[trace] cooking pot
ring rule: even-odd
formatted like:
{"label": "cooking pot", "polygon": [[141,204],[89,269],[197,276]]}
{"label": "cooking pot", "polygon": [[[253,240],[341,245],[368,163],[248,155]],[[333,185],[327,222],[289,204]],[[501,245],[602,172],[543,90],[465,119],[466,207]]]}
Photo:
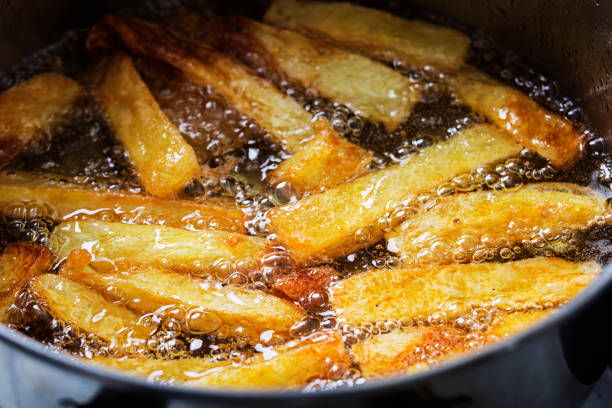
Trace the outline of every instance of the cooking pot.
{"label": "cooking pot", "polygon": [[[601,276],[578,297],[558,313],[510,339],[478,353],[415,375],[370,382],[362,386],[315,393],[266,391],[260,392],[198,390],[155,384],[84,364],[5,327],[0,327],[0,407],[96,407],[100,406],[187,407],[248,407],[305,406],[361,407],[394,405],[458,407],[477,406],[537,406],[576,407],[584,401],[610,359],[612,346],[609,325],[612,297],[612,265],[608,265]],[[448,17],[460,24],[489,32],[502,46],[515,50],[532,65],[558,79],[564,93],[577,100],[597,133],[609,141],[612,137],[612,75],[612,2],[565,0],[458,0],[451,2],[443,0],[380,1],[367,4],[396,11],[414,7]],[[56,40],[65,29],[90,25],[104,13],[122,7],[142,6],[139,2],[61,0],[40,2],[35,0],[0,0],[0,67],[5,67],[23,58],[37,49]],[[265,2],[227,0],[217,5],[227,12],[264,10]],[[162,8],[173,4],[171,0],[163,3],[150,3],[145,7]],[[597,141],[590,149],[604,149],[604,143]]]}

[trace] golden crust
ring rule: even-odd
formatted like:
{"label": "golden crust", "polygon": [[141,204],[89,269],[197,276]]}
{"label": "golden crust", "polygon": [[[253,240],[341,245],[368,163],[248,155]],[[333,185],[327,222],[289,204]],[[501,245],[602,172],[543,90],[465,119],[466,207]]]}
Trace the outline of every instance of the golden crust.
{"label": "golden crust", "polygon": [[113,35],[118,36],[126,47],[135,54],[162,60],[180,70],[192,81],[201,85],[210,85],[239,110],[255,121],[289,152],[296,152],[300,145],[315,134],[311,122],[312,116],[290,97],[282,93],[270,82],[257,76],[234,58],[217,51],[205,44],[191,40],[153,23],[137,19],[107,15],[91,29],[87,43],[88,49],[93,53],[112,47]]}
{"label": "golden crust", "polygon": [[0,169],[7,164],[24,149],[38,144],[40,137],[50,130],[53,125],[69,112],[75,103],[86,98],[87,94],[83,87],[66,76],[56,73],[44,73],[20,83],[0,94]]}
{"label": "golden crust", "polygon": [[[401,255],[413,255],[421,253],[436,245],[435,256],[423,257],[427,262],[446,263],[471,261],[475,252],[483,249],[500,248],[529,241],[536,234],[541,235],[544,230],[549,237],[560,236],[564,230],[581,230],[587,228],[596,217],[605,214],[607,207],[604,198],[588,188],[577,189],[575,185],[564,183],[539,183],[534,185],[527,185],[516,191],[483,191],[455,195],[444,198],[430,209],[421,211],[400,225],[397,229],[386,234],[388,249]],[[460,242],[467,242],[468,247],[463,247]]]}
{"label": "golden crust", "polygon": [[283,0],[274,0],[264,18],[266,22],[288,28],[317,38],[321,38],[338,45],[390,63],[398,60],[406,65],[416,67],[432,66],[452,70],[462,65],[469,45],[469,38],[464,34],[452,29],[417,20],[407,20],[382,11],[359,6],[345,2],[330,2]]}
{"label": "golden crust", "polygon": [[384,235],[377,225],[378,220],[391,210],[390,205],[413,195],[429,191],[453,176],[467,172],[480,165],[494,163],[519,153],[521,148],[512,138],[493,126],[485,125],[475,125],[445,142],[435,145],[411,157],[403,164],[397,164],[287,205],[272,209],[268,214],[273,229],[283,246],[289,250],[298,264],[313,264],[319,261],[327,261],[378,241]]}
{"label": "golden crust", "polygon": [[331,266],[320,266],[311,268],[298,268],[286,274],[279,276],[273,281],[272,286],[273,292],[281,296],[286,297],[305,306],[317,307],[313,304],[310,298],[314,293],[323,298],[319,300],[326,303],[327,292],[331,284],[338,279],[338,274]]}
{"label": "golden crust", "polygon": [[339,282],[333,286],[331,302],[339,318],[352,325],[390,320],[423,318],[439,313],[451,319],[466,313],[473,307],[491,306],[506,310],[560,303],[572,299],[598,275],[601,269],[596,263],[590,262],[574,264],[558,258],[534,258],[506,263],[460,264],[455,265],[375,270],[356,275]]}
{"label": "golden crust", "polygon": [[267,245],[265,239],[247,235],[217,230],[191,231],[164,226],[148,225],[136,225],[99,221],[71,221],[57,226],[51,235],[50,244],[55,255],[60,259],[66,257],[75,249],[87,249],[98,257],[131,261],[174,270],[180,272],[190,272],[200,274],[210,274],[219,278],[225,278],[235,271],[245,272],[259,267],[263,256],[267,253]]}
{"label": "golden crust", "polygon": [[120,301],[128,307],[142,314],[155,312],[163,309],[178,308],[181,314],[173,314],[173,318],[180,319],[185,329],[198,334],[212,334],[222,337],[245,338],[253,345],[262,341],[261,336],[263,332],[277,340],[288,337],[291,326],[305,317],[304,311],[288,301],[260,291],[232,286],[224,286],[211,281],[205,281],[186,275],[137,264],[115,261],[113,270],[96,270],[95,262],[90,264],[91,256],[86,250],[74,250],[61,268],[60,274],[93,288],[110,297],[112,301]]}
{"label": "golden crust", "polygon": [[48,204],[53,210],[52,217],[59,222],[75,218],[82,219],[120,219],[131,223],[164,225],[192,230],[216,229],[234,232],[246,232],[245,222],[246,217],[242,210],[233,206],[226,206],[213,203],[163,199],[145,195],[119,191],[111,191],[95,190],[82,186],[65,183],[59,183],[50,178],[35,173],[11,171],[0,173],[0,203],[8,205],[1,206],[0,210],[4,215],[13,216],[9,204],[19,202]]}
{"label": "golden crust", "polygon": [[457,97],[473,109],[484,115],[490,120],[515,138],[518,142],[548,159],[555,165],[566,170],[579,160],[581,153],[582,134],[573,127],[571,122],[545,109],[532,100],[526,95],[515,89],[501,83],[483,73],[471,68],[463,68],[451,82],[453,90]]}
{"label": "golden crust", "polygon": [[168,198],[176,197],[192,180],[200,175],[201,170],[194,150],[183,138],[177,128],[172,124],[154,98],[138,73],[130,57],[122,53],[117,53],[109,60],[101,81],[95,88],[94,95],[106,114],[118,138],[122,143],[140,177],[141,182],[147,192],[159,197]]}

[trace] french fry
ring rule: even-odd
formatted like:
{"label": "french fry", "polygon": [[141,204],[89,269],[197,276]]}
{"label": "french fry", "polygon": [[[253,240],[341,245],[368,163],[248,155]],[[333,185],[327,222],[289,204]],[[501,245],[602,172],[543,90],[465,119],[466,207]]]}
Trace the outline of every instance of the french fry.
{"label": "french fry", "polygon": [[452,29],[417,20],[407,20],[382,11],[367,8],[344,2],[331,2],[284,0],[275,0],[268,10],[264,18],[266,22],[291,29],[360,52],[373,58],[389,62],[400,61],[406,65],[416,67],[433,66],[451,70],[458,68],[464,61],[469,44],[469,38],[464,34]]}
{"label": "french fry", "polygon": [[304,311],[290,302],[261,291],[232,286],[223,286],[217,283],[198,279],[189,276],[142,265],[116,262],[115,269],[103,270],[96,269],[96,263],[90,263],[92,257],[86,250],[74,250],[61,268],[60,274],[105,293],[108,287],[113,287],[113,291],[106,295],[113,301],[119,301],[138,313],[153,313],[164,308],[174,307],[181,310],[181,315],[174,315],[188,331],[200,334],[212,334],[222,337],[245,338],[253,345],[262,341],[261,336],[265,332],[268,337],[274,335],[275,339],[282,339],[288,337],[291,326],[305,317]]}
{"label": "french fry", "polygon": [[220,278],[225,278],[235,271],[247,271],[260,266],[262,257],[267,251],[266,241],[262,238],[218,230],[190,231],[165,226],[147,225],[133,225],[114,222],[94,221],[71,221],[57,226],[51,235],[50,242],[54,254],[59,258],[67,257],[73,249],[87,249],[96,256],[142,263],[161,268],[166,268],[181,272],[187,272],[212,274]]}
{"label": "french fry", "polygon": [[283,72],[290,78],[297,81],[318,94],[345,105],[358,114],[384,124],[389,131],[393,130],[408,117],[413,106],[420,98],[420,92],[409,79],[385,65],[358,54],[347,52],[327,43],[309,38],[297,33],[267,25],[239,16],[234,16],[218,19],[206,18],[196,14],[181,15],[175,27],[190,37],[209,44],[218,49],[232,54],[254,70],[261,69],[262,60],[267,69]]}
{"label": "french fry", "polygon": [[325,118],[320,118],[314,124],[317,134],[315,138],[301,147],[299,151],[289,158],[280,163],[278,167],[270,173],[269,178],[271,185],[277,185],[282,182],[288,183],[292,192],[301,195],[323,191],[365,173],[373,157],[372,153],[340,137]]}
{"label": "french fry", "polygon": [[380,335],[371,337],[354,345],[351,350],[353,357],[360,367],[362,374],[366,377],[371,377],[403,374],[424,369],[433,362],[437,363],[457,357],[464,353],[473,351],[496,342],[503,338],[522,330],[549,314],[549,311],[533,311],[529,312],[520,312],[497,316],[491,327],[478,335],[467,337],[465,333],[449,326],[409,327],[400,329]]}
{"label": "french fry", "polygon": [[285,388],[305,385],[314,378],[329,378],[329,372],[335,365],[340,372],[345,369],[351,364],[351,360],[339,333],[322,333],[311,339],[300,341],[293,341],[272,351],[272,357],[260,354],[246,360],[243,364],[220,367],[209,371],[201,378],[188,381],[184,384],[191,387],[228,387],[249,388],[268,387]]}
{"label": "french fry", "polygon": [[122,53],[117,53],[107,62],[107,66],[100,83],[95,86],[94,95],[104,110],[118,138],[122,143],[139,175],[145,190],[153,195],[164,198],[173,198],[195,178],[200,175],[201,170],[194,150],[183,138],[177,128],[171,123],[155,100],[137,71],[130,57]]}
{"label": "french fry", "polygon": [[511,137],[495,127],[487,125],[476,125],[446,141],[435,145],[411,157],[404,164],[397,164],[287,205],[272,209],[268,214],[273,229],[282,245],[289,250],[298,264],[312,264],[318,261],[325,261],[350,253],[358,248],[367,246],[381,239],[384,233],[377,227],[377,221],[389,210],[389,206],[410,196],[429,191],[450,178],[469,171],[478,166],[497,162],[519,153],[521,148]]}
{"label": "french fry", "polygon": [[375,270],[356,275],[339,282],[332,287],[332,305],[339,318],[351,325],[397,319],[416,319],[440,313],[451,319],[466,313],[474,306],[492,306],[505,310],[562,303],[574,297],[598,275],[601,269],[595,262],[573,263],[557,258],[532,258],[513,262],[499,263],[465,264]]}
{"label": "french fry", "polygon": [[40,138],[55,124],[65,116],[78,101],[86,99],[87,93],[83,87],[66,76],[56,73],[46,73],[38,75],[11,88],[0,95],[0,169],[7,164],[24,149],[37,146],[40,142]]}
{"label": "french fry", "polygon": [[9,243],[0,256],[0,323],[7,323],[9,315],[9,308],[13,300],[14,294],[23,287],[30,278],[42,272],[51,268],[51,255],[48,249],[37,245],[23,242]]}
{"label": "french fry", "polygon": [[312,137],[315,133],[312,124],[312,116],[290,97],[280,92],[271,82],[256,75],[234,58],[220,52],[205,44],[188,39],[158,25],[138,19],[108,15],[92,28],[87,44],[91,52],[110,47],[107,37],[115,35],[119,36],[127,48],[135,54],[162,60],[183,72],[192,81],[197,84],[211,86],[239,110],[255,121],[290,153],[297,151],[301,144]]}
{"label": "french fry", "polygon": [[77,217],[97,219],[103,219],[110,216],[133,223],[166,225],[172,227],[194,230],[216,229],[235,232],[246,232],[244,214],[239,208],[210,203],[198,203],[185,200],[162,199],[150,196],[120,191],[103,191],[64,182],[60,183],[48,177],[36,173],[12,172],[0,172],[0,211],[6,216],[14,216],[10,204],[18,202],[45,203],[53,209],[52,214],[55,221],[60,222]]}
{"label": "french fry", "polygon": [[513,136],[518,142],[548,159],[555,165],[561,168],[568,168],[577,162],[580,157],[580,147],[583,139],[581,133],[574,129],[571,122],[555,114],[548,111],[519,91],[503,84],[476,69],[467,67],[458,72],[455,78],[451,80],[453,91],[459,99],[476,111],[480,113]]}
{"label": "french fry", "polygon": [[98,338],[110,343],[125,346],[134,339],[145,340],[150,334],[144,326],[139,324],[139,316],[126,308],[106,301],[98,292],[70,279],[54,274],[43,274],[33,277],[29,282],[29,287],[41,303],[48,309],[52,316],[63,321],[77,326],[88,333],[95,334]]}
{"label": "french fry", "polygon": [[[429,209],[424,209],[400,225],[396,230],[385,234],[388,249],[401,255],[417,254],[440,243],[432,260],[438,263],[469,262],[476,251],[484,249],[501,248],[505,245],[513,245],[531,241],[534,235],[534,229],[540,236],[544,230],[548,237],[558,238],[564,230],[584,230],[597,216],[605,214],[607,207],[605,199],[589,189],[566,183],[540,183],[526,186],[516,191],[482,191],[445,197],[436,205]],[[461,241],[468,241],[466,249],[460,245]]]}

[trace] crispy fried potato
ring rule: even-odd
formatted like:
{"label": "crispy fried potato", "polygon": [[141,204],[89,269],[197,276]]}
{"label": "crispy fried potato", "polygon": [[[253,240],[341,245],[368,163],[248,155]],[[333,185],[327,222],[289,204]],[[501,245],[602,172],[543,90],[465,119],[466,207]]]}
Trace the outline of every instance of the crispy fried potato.
{"label": "crispy fried potato", "polygon": [[330,369],[335,366],[341,371],[347,368],[351,363],[350,357],[344,346],[340,333],[322,333],[308,340],[298,341],[293,341],[269,352],[257,355],[238,365],[229,365],[208,371],[205,375],[198,379],[187,381],[186,385],[196,387],[229,387],[246,388],[269,387],[285,388],[305,385],[314,378],[328,378]]}
{"label": "crispy fried potato", "polygon": [[466,55],[469,44],[468,36],[455,30],[418,20],[407,20],[382,11],[367,8],[344,2],[331,2],[284,0],[274,0],[263,20],[269,23],[292,29],[310,36],[317,37],[386,62],[400,61],[406,65],[416,67],[432,66],[452,70],[462,65]]}
{"label": "crispy fried potato", "polygon": [[8,244],[0,256],[0,323],[7,323],[9,313],[8,309],[12,303],[13,297],[17,291],[23,287],[30,278],[42,272],[51,268],[51,255],[48,249],[38,245],[22,242]]}
{"label": "crispy fried potato", "polygon": [[143,340],[150,336],[146,328],[138,322],[139,316],[126,308],[106,301],[98,292],[70,279],[54,274],[41,274],[32,278],[28,284],[30,289],[44,306],[48,309],[52,316],[65,322],[72,324],[89,333],[94,334],[99,338],[112,344],[116,342],[126,346],[131,338]]}
{"label": "crispy fried potato", "polygon": [[566,183],[539,183],[525,186],[517,191],[482,191],[445,197],[433,207],[419,212],[399,226],[396,230],[385,234],[388,249],[401,255],[419,254],[437,245],[434,257],[424,257],[436,263],[469,262],[478,250],[500,248],[529,241],[535,236],[542,236],[542,231],[546,231],[547,237],[558,238],[564,230],[583,230],[598,216],[603,215],[607,210],[605,199],[589,189]]}
{"label": "crispy fried potato", "polygon": [[332,305],[339,317],[351,325],[375,322],[391,319],[412,319],[425,317],[441,312],[451,319],[466,313],[474,306],[492,306],[505,310],[561,303],[572,299],[600,273],[601,269],[595,262],[573,263],[557,258],[533,258],[513,262],[498,263],[467,264],[374,270],[353,276],[332,286]]}
{"label": "crispy fried potato", "polygon": [[196,334],[214,334],[221,337],[246,338],[252,344],[260,343],[263,333],[278,340],[286,338],[292,325],[305,317],[304,311],[290,302],[261,291],[232,286],[223,286],[215,282],[205,281],[186,275],[142,265],[116,262],[114,268],[97,268],[95,262],[90,264],[91,256],[86,250],[74,250],[61,268],[60,274],[100,291],[113,301],[120,301],[131,309],[143,314],[173,307],[181,310],[181,315],[173,314],[173,318],[180,319],[184,328]]}
{"label": "crispy fried potato", "polygon": [[583,138],[580,132],[574,129],[571,122],[545,109],[532,100],[528,96],[513,88],[503,84],[483,73],[473,68],[464,68],[451,80],[453,91],[459,99],[476,111],[480,113],[513,136],[518,142],[548,159],[555,165],[561,168],[568,168],[577,162],[580,157],[580,148]]}
{"label": "crispy fried potato", "polygon": [[353,357],[359,365],[364,376],[369,377],[403,374],[428,368],[428,364],[449,360],[467,352],[474,351],[524,329],[550,313],[547,311],[534,311],[499,315],[492,324],[491,328],[475,336],[467,337],[465,333],[449,326],[409,327],[400,329],[384,334],[371,337],[354,345],[351,350]]}
{"label": "crispy fried potato", "polygon": [[235,232],[247,232],[244,224],[246,216],[239,208],[210,203],[194,202],[183,200],[162,199],[144,195],[120,191],[103,191],[65,182],[58,182],[48,177],[35,173],[10,171],[12,172],[0,172],[0,212],[6,216],[21,216],[13,212],[14,208],[11,204],[20,202],[33,203],[44,203],[52,209],[50,216],[59,222],[75,218],[97,219],[118,218],[130,223],[167,225],[173,227],[194,230],[216,229]]}
{"label": "crispy fried potato", "polygon": [[167,360],[157,359],[151,359],[140,357],[123,357],[119,358],[113,357],[95,356],[89,361],[115,369],[141,376],[147,377],[147,380],[152,381],[164,380],[170,382],[182,382],[197,379],[203,376],[208,372],[217,368],[231,365],[232,360],[226,360],[216,361],[212,359],[202,358],[187,358]]}
{"label": "crispy fried potato", "polygon": [[181,15],[175,25],[178,30],[191,37],[207,43],[222,51],[231,53],[254,70],[261,70],[262,61],[267,70],[284,72],[289,78],[297,81],[318,94],[345,105],[358,114],[382,123],[391,131],[406,120],[415,103],[420,99],[420,90],[406,77],[383,64],[360,55],[348,52],[321,41],[310,39],[298,33],[281,29],[238,16],[222,18],[206,18],[196,14]]}
{"label": "crispy fried potato", "polygon": [[238,109],[256,122],[289,152],[296,152],[300,145],[315,134],[312,124],[312,116],[290,97],[282,93],[269,81],[257,76],[234,58],[220,52],[205,44],[188,39],[156,24],[137,19],[108,15],[92,28],[87,44],[90,51],[94,53],[99,50],[109,47],[109,39],[113,34],[119,36],[127,48],[136,54],[162,60],[185,73],[190,80],[201,85],[208,85],[212,87]]}
{"label": "crispy fried potato", "polygon": [[285,160],[274,170],[269,175],[270,184],[276,185],[286,181],[293,193],[301,195],[323,191],[367,172],[367,166],[372,161],[373,153],[349,142],[338,135],[325,118],[320,118],[314,125],[318,135],[314,139],[303,145],[297,153]]}
{"label": "crispy fried potato", "polygon": [[259,267],[263,256],[268,251],[265,239],[247,235],[216,230],[198,231],[189,231],[165,226],[145,225],[136,225],[99,221],[71,221],[58,225],[51,235],[50,242],[54,254],[60,258],[67,257],[73,249],[87,249],[96,256],[142,263],[161,268],[167,268],[175,271],[212,274],[220,278],[225,278],[235,271],[246,271]]}
{"label": "crispy fried potato", "polygon": [[137,71],[130,57],[122,53],[117,53],[110,59],[100,82],[95,87],[94,95],[106,114],[118,138],[122,143],[139,175],[145,190],[153,195],[164,198],[173,198],[186,187],[192,180],[200,175],[201,170],[194,150],[183,138],[178,130],[170,121],[155,100]]}
{"label": "crispy fried potato", "polygon": [[289,249],[298,264],[312,264],[318,261],[326,261],[369,245],[382,238],[383,233],[377,226],[378,220],[391,210],[390,206],[409,196],[432,190],[441,183],[459,174],[467,172],[480,165],[494,163],[519,153],[521,148],[512,138],[493,126],[485,125],[475,125],[447,141],[433,146],[409,158],[406,163],[393,165],[379,171],[287,205],[273,209],[268,213],[272,227],[283,246]]}
{"label": "crispy fried potato", "polygon": [[331,284],[337,280],[339,276],[335,270],[329,266],[325,265],[323,266],[308,268],[297,268],[288,273],[276,277],[272,283],[272,288],[273,292],[281,296],[286,297],[295,301],[306,307],[317,309],[325,305],[327,301],[327,292]]}
{"label": "crispy fried potato", "polygon": [[41,143],[41,138],[72,109],[77,102],[86,98],[87,94],[83,87],[66,76],[56,73],[47,73],[38,75],[11,88],[0,95],[0,169],[7,164],[24,149],[36,147]]}

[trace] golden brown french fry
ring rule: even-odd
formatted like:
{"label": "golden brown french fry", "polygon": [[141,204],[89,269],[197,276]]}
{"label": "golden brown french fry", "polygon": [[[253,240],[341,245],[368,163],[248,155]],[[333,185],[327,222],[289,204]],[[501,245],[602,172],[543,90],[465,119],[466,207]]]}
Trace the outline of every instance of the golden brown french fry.
{"label": "golden brown french fry", "polygon": [[68,278],[54,274],[42,274],[33,277],[29,282],[29,287],[41,303],[46,307],[53,317],[74,325],[87,332],[95,335],[99,338],[112,344],[127,346],[132,340],[145,340],[150,334],[145,326],[138,324],[139,316],[126,308],[106,301],[98,292]]}
{"label": "golden brown french fry", "polygon": [[245,232],[245,215],[239,208],[209,203],[164,199],[121,191],[105,191],[63,182],[59,183],[51,178],[35,173],[10,171],[0,173],[0,212],[7,216],[20,216],[14,213],[10,204],[22,202],[36,202],[48,204],[52,209],[52,215],[56,222],[65,221],[75,217],[80,218],[105,219],[109,217],[124,220],[129,223],[158,224],[194,230],[216,229],[235,232]]}
{"label": "golden brown french fry", "polygon": [[88,38],[88,49],[93,52],[109,46],[107,40],[110,35],[118,35],[126,46],[133,53],[162,60],[185,73],[188,78],[197,84],[211,86],[239,110],[251,118],[274,138],[289,152],[295,152],[303,142],[309,139],[315,134],[312,124],[312,116],[293,99],[282,93],[269,81],[257,76],[235,59],[199,42],[188,39],[158,25],[138,19],[108,15],[93,27]]}
{"label": "golden brown french fry", "polygon": [[339,136],[326,119],[320,117],[314,125],[318,135],[314,139],[303,145],[297,153],[280,163],[279,167],[272,171],[269,176],[271,185],[277,185],[282,182],[287,182],[293,192],[300,195],[319,192],[361,175],[367,171],[367,167],[373,157],[373,153],[353,144]]}
{"label": "golden brown french fry", "polygon": [[51,268],[51,255],[48,249],[38,245],[22,242],[8,244],[0,256],[0,323],[7,323],[9,313],[8,308],[11,304],[14,296],[17,291],[23,287],[30,278],[42,272]]}
{"label": "golden brown french fry", "polygon": [[351,359],[345,348],[340,333],[320,333],[308,340],[298,341],[293,341],[272,351],[272,357],[260,354],[248,359],[240,365],[229,365],[208,371],[205,375],[198,379],[187,381],[186,385],[196,387],[230,387],[247,388],[268,387],[285,388],[305,385],[312,379],[329,377],[330,370],[341,372],[351,364]]}
{"label": "golden brown french fry", "polygon": [[194,150],[183,138],[178,130],[170,121],[155,100],[137,71],[130,57],[123,53],[117,53],[108,62],[100,82],[95,87],[94,95],[104,110],[118,138],[122,143],[139,175],[145,190],[155,196],[166,198],[174,197],[195,178],[200,175],[201,170]]}
{"label": "golden brown french fry", "polygon": [[167,268],[175,271],[212,274],[220,278],[225,278],[235,271],[246,271],[260,266],[262,257],[267,253],[266,239],[218,230],[192,231],[164,226],[150,225],[136,225],[99,221],[71,221],[57,226],[51,235],[50,244],[55,255],[59,258],[67,257],[73,249],[87,249],[96,256],[138,262],[161,268]]}
{"label": "golden brown french fry", "polygon": [[400,61],[408,66],[421,67],[429,65],[447,69],[455,69],[463,64],[469,44],[469,38],[464,34],[452,29],[418,20],[407,20],[379,10],[371,9],[344,2],[331,2],[284,0],[275,0],[268,10],[264,18],[266,22],[284,27],[315,37],[321,38],[344,47],[387,62]]}
{"label": "golden brown french fry", "polygon": [[20,83],[0,94],[0,168],[2,168],[24,149],[39,144],[41,136],[48,132],[52,126],[62,119],[79,100],[84,100],[87,96],[85,89],[80,85],[66,76],[56,73],[44,73]]}
{"label": "golden brown french fry", "polygon": [[[255,70],[260,69],[263,61],[267,69],[283,72],[290,78],[297,81],[318,94],[345,105],[358,114],[384,124],[388,130],[392,131],[407,118],[414,105],[420,98],[420,91],[408,78],[381,63],[377,62],[358,54],[347,52],[327,43],[309,38],[294,32],[281,29],[238,16],[233,16],[220,19],[206,18],[196,14],[188,14],[176,23],[177,29],[191,37],[209,44],[222,51],[230,53]],[[192,29],[181,24],[186,19]]]}
{"label": "golden brown french fry", "polygon": [[[90,264],[91,256],[86,250],[74,250],[61,268],[60,274],[82,283],[103,293],[113,301],[120,301],[131,309],[143,314],[173,307],[181,310],[180,314],[173,314],[174,318],[180,319],[184,329],[197,334],[212,334],[222,337],[245,338],[252,344],[269,341],[260,337],[265,332],[267,338],[272,338],[276,341],[288,337],[291,326],[305,317],[305,311],[288,301],[261,291],[228,285],[224,286],[214,282],[202,280],[186,275],[142,265],[116,262],[115,269],[97,268],[95,262]],[[107,293],[108,286],[113,288],[112,293]]]}
{"label": "golden brown french fry", "polygon": [[158,359],[152,359],[141,357],[123,357],[119,358],[113,357],[95,356],[89,361],[99,364],[118,370],[124,371],[140,376],[147,377],[148,381],[158,380],[162,380],[170,382],[182,382],[196,379],[201,377],[211,370],[232,364],[231,360],[216,361],[211,359],[203,358],[187,358],[166,360]]}
{"label": "golden brown french fry", "polygon": [[480,333],[467,337],[465,333],[449,326],[409,327],[400,329],[380,335],[371,337],[354,345],[351,350],[353,357],[359,365],[364,376],[369,377],[392,375],[413,372],[427,368],[433,362],[438,363],[496,342],[502,338],[513,334],[524,329],[549,314],[549,311],[533,311],[531,312],[520,312],[496,316],[491,328]]}
{"label": "golden brown french fry", "polygon": [[272,209],[268,214],[273,228],[283,246],[288,249],[299,264],[306,264],[328,260],[367,246],[382,238],[383,233],[377,226],[378,220],[388,211],[392,210],[391,205],[409,196],[429,191],[448,179],[471,170],[480,165],[494,163],[519,153],[521,148],[512,138],[494,126],[476,125],[442,143],[437,144],[410,157],[405,163],[393,165],[374,173],[284,206]]}
{"label": "golden brown french fry", "polygon": [[532,100],[528,96],[513,88],[505,85],[483,73],[473,68],[467,67],[458,72],[455,78],[451,80],[453,90],[459,99],[476,111],[480,113],[513,136],[518,142],[548,159],[555,165],[561,168],[568,168],[577,162],[580,157],[580,147],[583,139],[581,133],[574,129],[571,122],[545,109]]}
{"label": "golden brown french fry", "polygon": [[332,305],[339,317],[351,325],[356,325],[393,319],[413,319],[425,317],[438,313],[445,314],[447,318],[454,318],[466,313],[474,306],[492,306],[505,310],[562,303],[573,298],[599,274],[601,269],[595,262],[573,263],[557,258],[546,258],[542,257],[504,263],[465,264],[375,270],[356,275],[339,282],[332,287]]}
{"label": "golden brown french fry", "polygon": [[549,237],[559,237],[564,230],[581,230],[587,228],[590,222],[607,211],[605,199],[590,189],[567,183],[539,183],[525,186],[517,191],[482,191],[445,197],[436,205],[429,209],[423,210],[404,222],[395,230],[385,234],[388,249],[401,255],[418,254],[437,245],[435,256],[425,257],[435,263],[470,262],[476,251],[486,249],[494,249],[530,241],[535,233],[541,235],[544,230]]}

